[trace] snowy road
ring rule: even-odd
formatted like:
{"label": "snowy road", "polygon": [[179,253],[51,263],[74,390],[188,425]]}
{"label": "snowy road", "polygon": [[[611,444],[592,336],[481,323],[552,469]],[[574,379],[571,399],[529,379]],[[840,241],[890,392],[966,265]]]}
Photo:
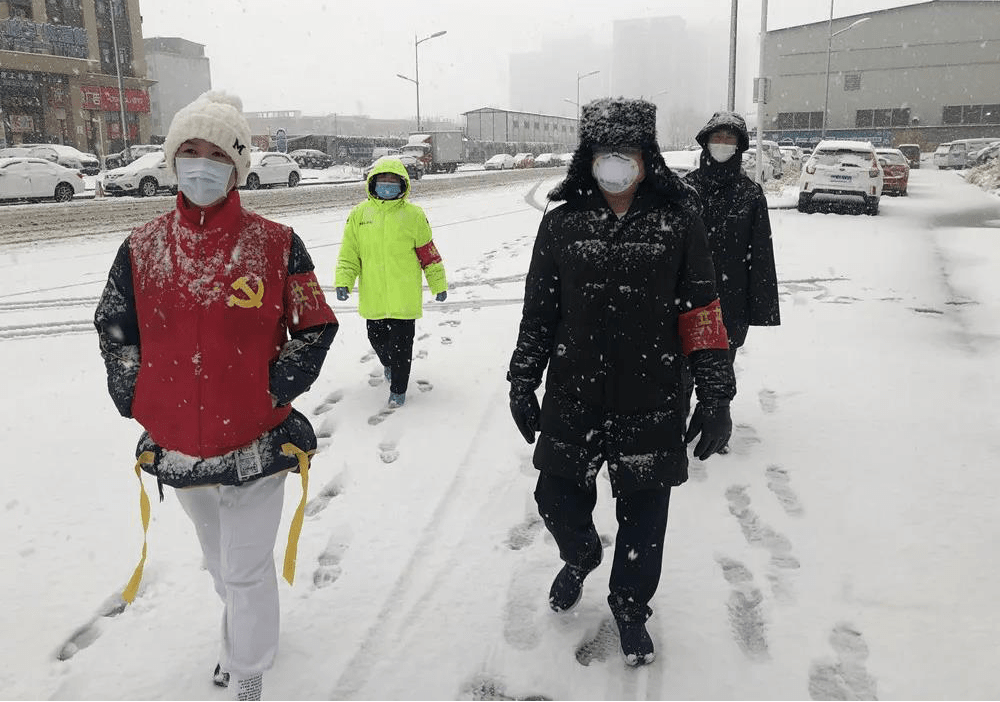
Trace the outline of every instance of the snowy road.
{"label": "snowy road", "polygon": [[[879,217],[772,211],[782,306],[782,327],[752,330],[736,364],[739,382],[731,455],[693,463],[690,482],[673,493],[663,576],[649,627],[659,654],[654,666],[626,669],[606,620],[609,559],[588,579],[581,604],[567,616],[551,614],[544,599],[559,559],[534,510],[531,454],[508,417],[504,374],[519,320],[523,280],[544,194],[555,181],[526,178],[468,191],[417,192],[450,275],[448,303],[425,302],[406,407],[381,413],[387,391],[352,299],[335,307],[343,325],[318,383],[297,403],[320,433],[294,588],[282,583],[282,646],[276,666],[265,678],[265,699],[969,699],[994,697],[1000,609],[996,604],[1000,423],[994,406],[1000,345],[1000,200],[964,183],[956,174],[922,169],[911,174],[910,198],[884,199]],[[147,575],[135,604],[115,616],[99,616],[135,566],[142,543],[131,454],[139,427],[117,416],[104,388],[103,368],[89,320],[123,230],[88,237],[0,248],[0,364],[7,369],[0,443],[7,458],[4,498],[0,502],[0,584],[9,604],[0,611],[0,685],[5,697],[71,699],[227,699],[211,682],[220,608],[199,558],[193,530],[172,495],[153,507]],[[348,203],[272,216],[294,227],[310,249],[322,284],[330,286]],[[609,485],[602,477],[595,521],[609,545],[616,534]],[[277,557],[301,488],[289,479]]]}

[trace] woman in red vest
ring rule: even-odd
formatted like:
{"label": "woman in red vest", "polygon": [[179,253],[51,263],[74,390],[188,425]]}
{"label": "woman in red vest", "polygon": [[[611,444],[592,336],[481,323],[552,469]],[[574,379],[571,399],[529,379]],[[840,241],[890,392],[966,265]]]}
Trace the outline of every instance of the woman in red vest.
{"label": "woman in red vest", "polygon": [[215,91],[206,93],[174,115],[164,146],[168,167],[176,173],[179,191],[175,209],[134,230],[120,247],[95,315],[111,395],[121,415],[136,419],[144,429],[136,453],[143,468],[164,484],[175,488],[178,500],[193,522],[217,593],[224,602],[221,655],[215,678],[218,685],[228,684],[229,672],[239,680],[238,699],[259,699],[263,672],[272,665],[278,644],[279,602],[273,551],[282,509],[285,476],[315,450],[316,437],[308,419],[290,404],[316,380],[339,325],[314,275],[312,260],[298,236],[289,228],[242,208],[237,186],[244,183],[250,167],[250,131],[237,97]]}

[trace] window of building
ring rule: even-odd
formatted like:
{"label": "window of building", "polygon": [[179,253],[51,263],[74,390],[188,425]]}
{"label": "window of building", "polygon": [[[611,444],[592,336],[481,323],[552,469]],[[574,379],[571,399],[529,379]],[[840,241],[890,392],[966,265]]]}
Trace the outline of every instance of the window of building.
{"label": "window of building", "polygon": [[891,126],[892,118],[892,109],[877,109],[873,111],[873,126],[883,128]]}
{"label": "window of building", "polygon": [[79,27],[83,27],[83,14],[81,4],[81,0],[45,0],[47,20],[49,24]]}
{"label": "window of building", "polygon": [[910,126],[910,108],[879,108],[875,109],[861,110],[856,111],[856,128],[881,128]]}
{"label": "window of building", "polygon": [[945,124],[1000,124],[1000,105],[995,104],[975,105],[944,106],[941,121]]}
{"label": "window of building", "polygon": [[785,130],[796,129],[817,129],[822,128],[823,116],[823,112],[782,112],[777,115],[776,124],[777,128]]}
{"label": "window of building", "polygon": [[31,0],[9,0],[9,16],[13,18],[21,18],[31,20],[33,19],[32,3]]}
{"label": "window of building", "polygon": [[843,87],[844,91],[858,91],[861,87],[861,73],[845,73],[844,78]]}

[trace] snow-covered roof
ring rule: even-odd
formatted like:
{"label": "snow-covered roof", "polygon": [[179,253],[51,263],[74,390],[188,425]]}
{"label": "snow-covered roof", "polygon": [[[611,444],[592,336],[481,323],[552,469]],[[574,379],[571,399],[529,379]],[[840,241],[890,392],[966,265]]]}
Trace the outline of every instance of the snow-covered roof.
{"label": "snow-covered roof", "polygon": [[818,150],[830,150],[841,149],[867,151],[873,151],[874,147],[870,141],[841,140],[837,139],[827,139],[819,142],[816,148]]}

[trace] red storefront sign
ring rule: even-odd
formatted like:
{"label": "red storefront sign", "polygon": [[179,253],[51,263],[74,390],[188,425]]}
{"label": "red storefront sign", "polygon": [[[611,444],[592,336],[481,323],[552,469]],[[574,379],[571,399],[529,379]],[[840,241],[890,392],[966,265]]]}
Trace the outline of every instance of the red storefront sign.
{"label": "red storefront sign", "polygon": [[[116,87],[81,86],[83,109],[113,112],[119,111],[119,93]],[[126,89],[124,102],[126,112],[146,113],[150,112],[149,94],[142,90]]]}

